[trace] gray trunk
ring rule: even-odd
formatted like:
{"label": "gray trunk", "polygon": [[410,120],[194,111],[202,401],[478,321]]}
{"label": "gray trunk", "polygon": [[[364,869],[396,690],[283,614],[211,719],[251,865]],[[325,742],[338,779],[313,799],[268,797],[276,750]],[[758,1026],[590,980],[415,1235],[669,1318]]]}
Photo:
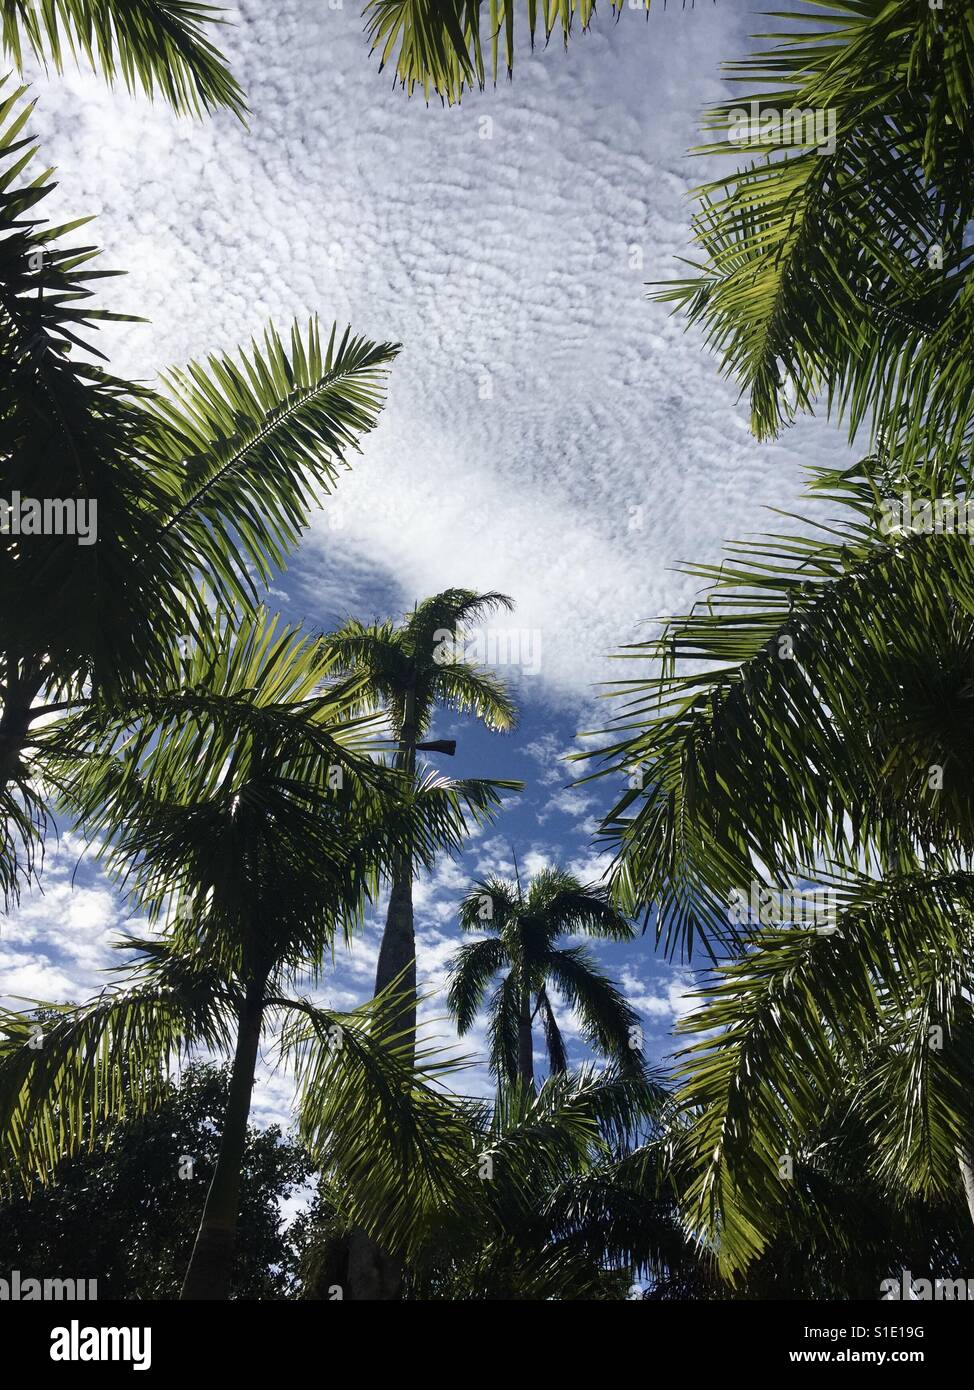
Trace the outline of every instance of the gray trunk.
{"label": "gray trunk", "polygon": [[[412,876],[413,868],[411,848],[408,844],[403,847],[393,869],[386,923],[378,957],[375,993],[379,993],[397,981],[396,992],[401,1005],[390,1019],[385,1032],[387,1036],[406,1034],[409,1040],[409,1062],[414,1058],[415,1048],[417,976],[416,972],[414,919],[412,893]],[[403,722],[395,766],[411,776],[415,771],[415,749],[417,735],[414,692],[410,691],[405,697]]]}
{"label": "gray trunk", "polygon": [[[393,867],[387,918],[379,953],[374,991],[376,996],[396,981],[397,1006],[384,1025],[384,1035],[409,1045],[404,1059],[411,1065],[415,1057],[417,981],[412,884],[413,865],[411,847],[406,844]],[[402,1266],[363,1230],[351,1230],[347,1238],[347,1286],[343,1296],[350,1301],[386,1301],[402,1298]],[[417,740],[414,691],[405,696],[403,722],[395,766],[411,775],[415,772],[415,747]]]}
{"label": "gray trunk", "polygon": [[[8,678],[9,686],[0,721],[0,785],[6,785],[16,774],[21,753],[26,743],[31,721],[31,709],[33,702],[43,685],[44,677],[39,671],[34,670],[19,674],[10,674]],[[17,666],[17,661],[9,661],[8,665]]]}
{"label": "gray trunk", "polygon": [[199,1230],[180,1295],[181,1300],[224,1300],[229,1297],[239,1203],[240,1180],[261,1030],[264,987],[264,978],[249,984],[240,1013],[235,1054],[231,1074],[228,1102],[217,1162],[207,1197]]}
{"label": "gray trunk", "polygon": [[518,1025],[518,1073],[520,1078],[527,1086],[534,1087],[533,1055],[533,1046],[530,1007],[530,997],[526,989],[521,1002]]}
{"label": "gray trunk", "polygon": [[416,969],[414,920],[412,896],[412,862],[405,854],[396,865],[392,882],[386,922],[378,958],[375,991],[377,995],[397,980],[396,993],[399,1004],[386,1029],[387,1036],[406,1033],[409,1041],[409,1061],[414,1056],[415,1046],[417,973]]}

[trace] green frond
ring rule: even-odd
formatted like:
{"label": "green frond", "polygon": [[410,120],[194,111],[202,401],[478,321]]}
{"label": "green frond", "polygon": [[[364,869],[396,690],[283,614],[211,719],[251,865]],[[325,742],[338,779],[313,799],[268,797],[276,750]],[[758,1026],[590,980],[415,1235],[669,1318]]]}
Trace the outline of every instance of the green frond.
{"label": "green frond", "polygon": [[496,938],[488,939],[460,945],[450,964],[450,983],[448,988],[447,1003],[451,1016],[455,1019],[458,1033],[462,1036],[470,1030],[486,995],[490,983],[508,961],[503,942]]}
{"label": "green frond", "polygon": [[[502,68],[510,78],[513,73],[515,42],[515,0],[490,0],[485,8],[481,0],[367,0],[364,11],[373,52],[380,54],[380,70],[393,61],[396,81],[410,94],[419,86],[428,102],[433,93],[450,105],[459,102],[465,89],[484,88],[488,75],[495,84]],[[585,32],[595,15],[595,0],[528,0],[525,11],[533,49],[537,32],[543,31],[545,44],[558,29],[566,49],[574,22]],[[624,8],[624,0],[611,0],[611,7],[617,18]],[[641,0],[647,13],[652,0]]]}
{"label": "green frond", "polygon": [[431,700],[437,706],[450,709],[462,714],[471,713],[493,732],[509,732],[515,728],[517,721],[517,706],[500,680],[491,673],[464,663],[443,663],[431,674],[429,685]]}
{"label": "green frond", "polygon": [[425,1232],[429,1207],[463,1201],[465,1180],[472,1158],[472,1144],[466,1112],[439,1088],[465,1061],[420,1044],[413,1063],[411,1037],[389,1037],[387,1024],[396,1015],[397,1001],[393,992],[351,1013],[330,1013],[301,1000],[273,1000],[285,1017],[281,1040],[282,1056],[295,1067],[302,1138],[318,1162],[341,1180],[349,1219],[375,1235],[384,1248],[404,1255],[415,1249]]}
{"label": "green frond", "polygon": [[491,1069],[499,1085],[503,1083],[515,1084],[518,1074],[518,1034],[521,1003],[522,985],[515,970],[511,968],[500,982],[492,995],[488,1009],[488,1056]]}
{"label": "green frond", "polygon": [[142,978],[125,988],[105,989],[93,1002],[82,1006],[32,1003],[31,1012],[0,1011],[0,1159],[5,1184],[47,1180],[60,1159],[94,1143],[106,1120],[113,1123],[150,1108],[163,1092],[170,1067],[191,1045],[225,1049],[232,1034],[233,1001],[224,987],[200,961],[166,959],[142,968]]}
{"label": "green frond", "polygon": [[21,69],[25,50],[62,73],[67,58],[83,59],[112,85],[120,77],[130,92],[140,89],[151,98],[157,94],[179,114],[197,115],[224,107],[243,120],[246,108],[242,91],[209,36],[213,26],[224,22],[220,8],[192,0],[0,0],[3,51]]}
{"label": "green frond", "polygon": [[[158,518],[165,511],[172,485],[164,470],[147,469],[142,444],[148,425],[145,392],[112,377],[90,359],[101,356],[91,337],[101,322],[124,317],[93,305],[94,284],[112,273],[90,268],[98,249],[72,243],[70,235],[90,219],[47,226],[38,209],[55,187],[48,170],[32,168],[39,149],[24,130],[32,108],[22,88],[11,88],[5,78],[0,85],[0,405],[5,431],[0,449],[7,499],[16,491],[26,498],[57,499],[60,517],[69,506],[80,534],[55,533],[7,537],[0,549],[0,581],[5,595],[3,653],[24,653],[23,667],[43,667],[43,685],[54,688],[91,677],[107,690],[118,689],[128,671],[154,666],[167,633],[179,622],[180,593],[189,582],[185,566],[159,543]],[[4,683],[19,678],[11,668]]]}
{"label": "green frond", "polygon": [[304,334],[296,322],[291,329],[289,350],[272,326],[265,331],[262,348],[254,341],[238,363],[224,354],[162,376],[171,395],[154,399],[151,407],[162,427],[157,444],[167,469],[181,469],[180,493],[163,525],[164,534],[175,532],[193,551],[212,588],[232,600],[251,604],[256,589],[248,565],[265,584],[280,567],[309,521],[313,502],[333,489],[349,450],[357,449],[360,436],[374,428],[383,402],[385,372],[399,346],[352,336],[347,328],[339,340],[335,325],[323,346],[317,321],[312,318]]}
{"label": "green frond", "polygon": [[[860,1112],[876,1118],[881,1097],[887,1123],[869,1126],[879,1170],[922,1190],[921,1170],[904,1165],[905,1153],[942,1179],[945,1145],[956,1144],[963,1121],[954,1108],[968,1067],[955,1047],[930,1051],[932,1024],[951,1037],[957,972],[970,972],[974,879],[968,872],[944,875],[916,874],[882,883],[855,878],[835,886],[834,924],[824,931],[804,923],[753,932],[743,958],[721,966],[700,992],[701,1007],[678,1025],[680,1032],[698,1037],[681,1054],[679,1103],[687,1113],[688,1129],[678,1143],[688,1226],[717,1250],[722,1271],[732,1278],[760,1254],[785,1218],[791,1171],[809,1153],[823,1120],[840,1100],[861,1090]],[[877,1057],[901,1077],[898,1088],[878,1087]],[[941,1100],[931,1109],[929,1083],[939,1081]],[[913,1039],[913,1050],[902,1048],[904,1032]],[[944,1071],[959,1083],[945,1089]],[[915,1146],[928,1139],[921,1159]],[[901,1084],[912,1074],[912,1089]]]}
{"label": "green frond", "polygon": [[[775,436],[798,409],[808,411],[820,393],[836,413],[847,417],[851,437],[870,418],[881,432],[906,408],[911,416],[902,451],[911,460],[941,449],[945,457],[956,455],[970,426],[971,377],[966,353],[971,311],[969,225],[974,205],[967,155],[971,123],[968,96],[974,88],[974,50],[965,5],[917,8],[910,0],[805,0],[788,29],[760,37],[773,42],[727,70],[741,94],[709,113],[707,129],[719,138],[702,152],[752,160],[698,190],[701,205],[693,225],[699,257],[689,261],[693,274],[662,288],[659,297],[676,302],[719,356],[722,368],[750,395],[753,426],[759,437]],[[742,115],[757,124],[741,131]]]}
{"label": "green frond", "polygon": [[494,878],[477,881],[463,898],[459,908],[459,923],[463,930],[503,932],[505,925],[518,908],[519,902],[516,888],[508,882]]}
{"label": "green frond", "polygon": [[[974,822],[968,788],[967,686],[974,639],[974,564],[966,537],[933,529],[905,534],[885,525],[869,462],[839,477],[822,475],[846,510],[835,523],[805,523],[806,534],[775,535],[733,546],[722,566],[691,566],[709,591],[689,615],[670,620],[660,639],[628,650],[626,657],[653,663],[648,679],[620,682],[615,744],[598,752],[606,771],[629,774],[630,786],[603,822],[603,835],[617,855],[610,874],[613,894],[627,913],[657,908],[657,935],[669,949],[691,951],[698,937],[714,952],[739,937],[730,913],[731,898],[758,879],[784,888],[820,859],[842,861],[869,853],[901,868],[915,861],[919,842],[964,855],[974,846]],[[943,791],[929,790],[932,768],[944,769]]]}
{"label": "green frond", "polygon": [[621,1065],[637,1068],[642,1065],[640,1020],[638,1014],[627,1002],[625,997],[608,975],[600,970],[593,956],[584,946],[551,950],[547,963],[547,975],[574,1012],[589,1045],[601,1055],[617,1059]]}

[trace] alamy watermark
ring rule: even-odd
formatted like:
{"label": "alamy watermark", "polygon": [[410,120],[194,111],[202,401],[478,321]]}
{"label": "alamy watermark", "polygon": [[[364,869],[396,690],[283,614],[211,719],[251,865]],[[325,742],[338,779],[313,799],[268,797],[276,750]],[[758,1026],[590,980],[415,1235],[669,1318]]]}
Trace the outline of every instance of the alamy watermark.
{"label": "alamy watermark", "polygon": [[75,1318],[68,1326],[56,1327],[51,1331],[50,1360],[55,1361],[86,1362],[109,1362],[130,1361],[135,1372],[151,1368],[151,1327],[126,1327],[82,1326]]}
{"label": "alamy watermark", "polygon": [[432,655],[437,665],[460,664],[497,666],[519,666],[526,675],[537,675],[541,668],[541,633],[539,629],[499,628],[485,628],[466,630],[454,630],[442,628],[433,633],[434,648]]}
{"label": "alamy watermark", "polygon": [[910,491],[905,491],[901,497],[882,498],[879,528],[883,536],[915,534],[954,534],[974,537],[974,500],[961,497],[915,498]]}
{"label": "alamy watermark", "polygon": [[747,923],[765,925],[789,925],[808,928],[827,934],[834,934],[837,930],[837,912],[835,890],[819,887],[783,890],[772,889],[754,879],[749,890],[738,888],[732,889],[729,895],[728,920],[736,924]]}
{"label": "alamy watermark", "polygon": [[802,147],[817,147],[819,153],[833,155],[836,149],[836,113],[834,108],[789,108],[783,111],[763,105],[756,100],[751,100],[748,107],[736,107],[729,111],[728,139],[731,143],[743,146],[764,145],[790,145]]}
{"label": "alamy watermark", "polygon": [[941,1277],[914,1279],[909,1270],[902,1270],[900,1278],[888,1278],[880,1284],[880,1296],[883,1301],[941,1301],[974,1300],[974,1279],[949,1279]]}
{"label": "alamy watermark", "polygon": [[0,1277],[0,1301],[97,1301],[97,1279],[58,1278],[23,1278],[19,1270],[12,1270],[7,1278]]}
{"label": "alamy watermark", "polygon": [[0,534],[16,536],[59,535],[76,536],[78,545],[87,546],[97,542],[97,500],[86,498],[48,498],[40,499],[24,496],[15,488],[9,500],[0,496]]}

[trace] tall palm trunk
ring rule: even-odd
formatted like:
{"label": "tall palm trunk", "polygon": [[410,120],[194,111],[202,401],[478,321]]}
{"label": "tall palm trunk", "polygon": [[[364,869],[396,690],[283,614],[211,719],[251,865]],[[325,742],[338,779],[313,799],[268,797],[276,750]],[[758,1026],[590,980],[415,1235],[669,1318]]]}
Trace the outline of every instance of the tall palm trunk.
{"label": "tall palm trunk", "polygon": [[[375,990],[376,995],[397,981],[396,992],[401,998],[401,1006],[390,1019],[387,1030],[387,1035],[406,1034],[409,1040],[410,1062],[414,1056],[416,1021],[416,1001],[417,983],[412,885],[413,864],[411,848],[407,843],[397,856],[393,866],[390,896],[385,927],[378,957]],[[415,713],[415,693],[411,689],[405,696],[403,720],[395,766],[412,777],[415,771],[417,731]]]}
{"label": "tall palm trunk", "polygon": [[532,1028],[530,1008],[530,992],[526,987],[522,992],[518,1023],[518,1076],[527,1087],[534,1087],[533,1051]]}
{"label": "tall palm trunk", "polygon": [[375,990],[376,995],[396,981],[396,995],[401,997],[401,1005],[389,1019],[387,1031],[389,1036],[406,1033],[409,1039],[410,1056],[415,1048],[417,976],[415,953],[415,936],[412,891],[412,858],[404,851],[397,859],[394,867],[386,923],[378,957]]}
{"label": "tall palm trunk", "polygon": [[[384,1036],[397,1038],[397,1045],[409,1044],[404,1058],[411,1067],[415,1054],[417,981],[412,883],[413,864],[411,848],[407,843],[394,860],[387,917],[378,957],[374,994],[378,995],[396,982],[397,1007],[384,1023]],[[349,1301],[393,1301],[402,1297],[403,1272],[401,1264],[364,1231],[354,1227],[347,1235],[347,1286],[343,1295]],[[411,689],[405,696],[403,720],[395,766],[412,777],[415,771],[416,740],[415,692]]]}
{"label": "tall palm trunk", "polygon": [[249,982],[240,1008],[236,1046],[231,1074],[227,1107],[217,1162],[208,1192],[198,1233],[180,1296],[181,1300],[223,1300],[228,1298],[235,1243],[242,1166],[261,1029],[266,972]]}

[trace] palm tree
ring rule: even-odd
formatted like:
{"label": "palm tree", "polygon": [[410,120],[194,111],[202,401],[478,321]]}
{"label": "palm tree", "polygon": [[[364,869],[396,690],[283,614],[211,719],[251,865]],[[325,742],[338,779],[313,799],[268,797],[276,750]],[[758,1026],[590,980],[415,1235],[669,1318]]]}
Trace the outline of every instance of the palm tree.
{"label": "palm tree", "polygon": [[[79,1009],[63,1010],[38,1051],[32,1051],[24,1015],[4,1015],[5,1045],[0,1053],[0,1129],[6,1171],[47,1171],[62,1151],[86,1142],[80,1098],[94,1096],[101,1113],[116,1117],[152,1103],[173,1059],[190,1046],[233,1052],[228,1103],[220,1150],[183,1292],[185,1298],[224,1298],[227,1292],[235,1234],[241,1162],[258,1050],[266,1027],[274,1021],[283,1031],[285,1050],[309,1067],[307,1053],[331,1047],[342,1051],[332,1085],[351,1104],[360,1104],[363,1087],[392,1095],[410,1078],[393,1044],[374,1037],[375,1018],[387,1028],[382,1001],[370,1012],[343,1020],[292,992],[294,981],[315,977],[338,932],[348,936],[406,835],[419,863],[430,863],[438,847],[458,848],[470,817],[488,816],[498,797],[491,783],[428,781],[420,790],[367,755],[376,738],[376,721],[354,717],[356,683],[336,682],[317,642],[257,616],[217,633],[213,642],[190,652],[174,686],[146,697],[145,707],[120,719],[111,708],[74,717],[98,726],[82,742],[106,751],[62,773],[62,792],[89,833],[105,837],[107,867],[126,878],[135,903],[164,921],[160,936],[126,943],[140,954],[125,983]],[[123,1060],[134,1054],[146,1063],[135,1084]]]}
{"label": "palm tree", "polygon": [[518,1080],[527,1088],[534,1085],[532,1025],[540,1013],[551,1072],[567,1070],[567,1050],[548,992],[554,986],[574,1011],[592,1049],[630,1065],[641,1063],[638,1016],[584,946],[559,947],[558,937],[582,933],[601,940],[630,941],[636,933],[623,914],[609,903],[605,889],[583,884],[573,875],[561,869],[545,869],[534,876],[524,894],[520,884],[493,878],[477,882],[461,903],[459,919],[462,929],[489,933],[483,940],[463,945],[452,960],[448,1004],[462,1037],[471,1028],[492,981],[502,970],[507,972],[492,997],[490,1062],[498,1079]]}
{"label": "palm tree", "polygon": [[[95,695],[122,703],[168,679],[181,644],[212,625],[212,606],[225,613],[255,608],[259,586],[282,566],[308,521],[313,503],[333,488],[349,452],[375,423],[383,401],[384,375],[398,348],[295,323],[286,342],[272,328],[238,360],[222,354],[167,374],[163,393],[118,380],[90,361],[100,356],[88,332],[113,314],[88,307],[91,282],[105,273],[87,268],[95,248],[63,244],[72,227],[49,227],[37,216],[37,205],[54,187],[48,174],[22,173],[37,151],[22,135],[29,109],[21,88],[0,101],[0,164],[5,191],[0,217],[0,412],[5,434],[0,449],[4,510],[16,492],[39,503],[65,499],[94,513],[97,534],[89,545],[68,534],[18,534],[12,523],[0,546],[3,628],[0,644],[0,810],[5,828],[0,857],[0,890],[9,898],[30,869],[48,808],[41,782],[59,733],[49,720]],[[68,351],[77,345],[86,350],[78,361]]]}
{"label": "palm tree", "polygon": [[659,1273],[694,1257],[663,1179],[661,1130],[668,1097],[658,1084],[640,1073],[611,1064],[598,1072],[590,1066],[548,1077],[539,1090],[516,1083],[502,1088],[492,1102],[465,1100],[441,1091],[413,1088],[400,1116],[405,1145],[391,1129],[359,1135],[358,1161],[337,1167],[328,1158],[329,1133],[340,1119],[328,1086],[306,1090],[302,1135],[323,1166],[324,1178],[306,1276],[309,1297],[326,1297],[335,1284],[348,1288],[349,1226],[382,1233],[402,1268],[403,1297],[423,1299],[505,1299],[600,1298],[625,1296],[637,1269]]}
{"label": "palm tree", "polygon": [[[709,590],[691,614],[669,620],[661,638],[628,654],[653,660],[652,672],[621,684],[627,705],[618,742],[602,751],[607,770],[630,774],[630,788],[607,816],[602,829],[617,851],[610,882],[616,901],[630,913],[655,910],[657,939],[676,954],[703,944],[717,964],[696,1014],[680,1025],[691,1037],[682,1060],[680,1102],[692,1118],[685,1140],[687,1218],[720,1252],[723,1270],[733,1276],[755,1260],[782,1227],[789,1196],[781,1165],[799,1167],[815,1151],[822,1115],[841,1102],[868,1135],[867,1168],[888,1190],[965,1209],[972,1186],[971,1144],[974,1133],[974,805],[971,788],[974,565],[968,535],[889,527],[878,459],[872,458],[845,472],[814,470],[814,488],[840,506],[836,519],[737,545],[724,565],[693,567]],[[789,892],[803,881],[832,896],[828,923],[780,912],[778,923],[729,920],[729,905],[754,883],[770,894]],[[952,469],[930,466],[926,487],[963,505]]]}
{"label": "palm tree", "polygon": [[[455,741],[422,743],[438,707],[472,713],[491,730],[506,731],[515,727],[515,707],[501,682],[485,669],[464,659],[463,633],[498,608],[512,609],[512,601],[503,594],[451,589],[422,601],[400,625],[388,621],[366,625],[352,619],[322,640],[342,670],[360,680],[364,707],[384,709],[398,746],[394,764],[408,779],[415,776],[417,750],[455,753]],[[392,868],[387,916],[378,959],[375,987],[378,996],[395,984],[402,994],[402,1012],[396,1020],[396,1031],[416,1033],[416,965],[412,890],[413,858],[408,845],[401,849]]]}

